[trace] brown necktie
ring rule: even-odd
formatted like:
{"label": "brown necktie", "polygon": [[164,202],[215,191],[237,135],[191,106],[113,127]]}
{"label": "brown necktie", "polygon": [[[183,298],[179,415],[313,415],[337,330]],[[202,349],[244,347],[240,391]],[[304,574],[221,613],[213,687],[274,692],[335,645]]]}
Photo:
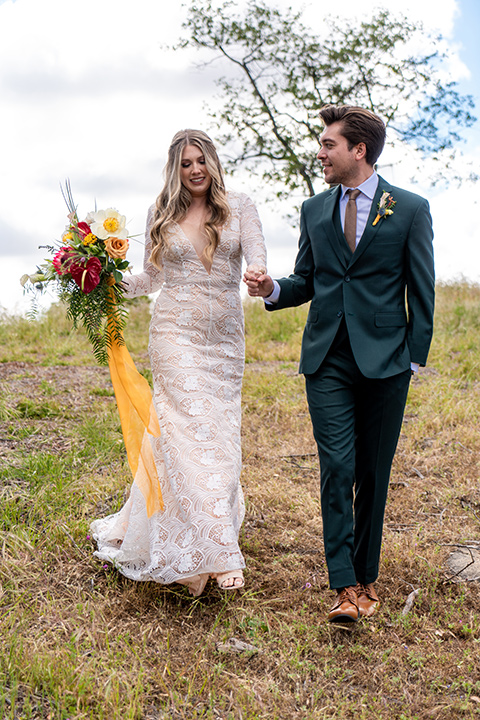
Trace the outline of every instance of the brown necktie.
{"label": "brown necktie", "polygon": [[356,248],[356,230],[357,212],[356,199],[361,192],[359,189],[350,189],[346,191],[349,196],[345,211],[344,230],[344,234],[352,254]]}

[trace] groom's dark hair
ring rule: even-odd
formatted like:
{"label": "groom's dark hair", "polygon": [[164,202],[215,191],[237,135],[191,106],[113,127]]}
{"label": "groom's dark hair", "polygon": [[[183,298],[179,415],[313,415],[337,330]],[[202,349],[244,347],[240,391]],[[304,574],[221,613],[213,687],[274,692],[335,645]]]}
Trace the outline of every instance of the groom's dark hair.
{"label": "groom's dark hair", "polygon": [[336,122],[341,122],[342,126],[341,133],[346,139],[350,150],[356,145],[363,142],[366,146],[366,161],[369,165],[374,166],[384,147],[386,135],[385,125],[381,118],[369,110],[356,106],[342,105],[344,106],[325,105],[319,113],[326,127]]}

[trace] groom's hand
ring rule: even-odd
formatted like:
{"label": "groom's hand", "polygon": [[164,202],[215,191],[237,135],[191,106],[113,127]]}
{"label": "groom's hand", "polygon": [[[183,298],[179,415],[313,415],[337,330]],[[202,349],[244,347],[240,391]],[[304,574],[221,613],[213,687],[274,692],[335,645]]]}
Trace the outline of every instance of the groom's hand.
{"label": "groom's hand", "polygon": [[261,297],[266,298],[273,292],[274,286],[272,278],[268,275],[250,272],[246,271],[244,275],[244,282],[246,283],[248,290],[248,294],[252,297]]}

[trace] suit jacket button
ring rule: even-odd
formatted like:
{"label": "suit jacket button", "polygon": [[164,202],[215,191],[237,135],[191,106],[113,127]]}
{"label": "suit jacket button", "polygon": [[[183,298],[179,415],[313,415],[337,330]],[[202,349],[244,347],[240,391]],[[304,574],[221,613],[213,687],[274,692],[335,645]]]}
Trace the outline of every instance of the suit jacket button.
{"label": "suit jacket button", "polygon": [[346,283],[350,282],[351,279],[349,275],[346,275],[344,279]]}
{"label": "suit jacket button", "polygon": [[342,312],[341,310],[337,312],[337,317],[341,318],[343,315],[343,310]]}

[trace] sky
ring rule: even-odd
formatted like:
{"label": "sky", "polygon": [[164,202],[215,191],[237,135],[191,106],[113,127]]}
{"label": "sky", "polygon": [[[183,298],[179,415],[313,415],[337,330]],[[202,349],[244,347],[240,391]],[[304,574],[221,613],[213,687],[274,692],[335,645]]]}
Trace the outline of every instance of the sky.
{"label": "sky", "polygon": [[[179,39],[185,10],[181,3],[164,0],[0,0],[0,258],[1,264],[0,311],[22,313],[29,308],[18,279],[24,272],[31,273],[48,253],[39,247],[59,241],[68,218],[59,185],[69,177],[80,217],[97,208],[114,207],[127,216],[129,234],[143,234],[147,209],[161,189],[166,150],[176,130],[187,127],[211,130],[204,106],[216,93],[214,79],[219,70],[212,64],[202,71],[195,66],[198,56],[187,51],[168,52],[164,46]],[[445,282],[462,278],[480,283],[480,227],[475,217],[479,187],[472,183],[431,188],[421,174],[412,188],[408,163],[403,161],[381,171],[387,180],[429,197],[434,224],[437,277]],[[447,78],[460,82],[460,91],[474,95],[480,115],[480,96],[477,79],[480,71],[480,45],[477,38],[480,25],[480,4],[479,0],[402,0],[401,10],[411,21],[421,20],[428,29],[442,32],[452,53],[452,61],[444,68]],[[238,173],[227,180],[231,189],[247,191],[257,204],[263,223],[267,243],[269,271],[276,277],[291,272],[297,248],[298,231],[287,223],[278,207],[266,202],[261,180]],[[305,19],[311,28],[324,29],[324,11],[318,3],[277,0],[277,6],[305,7]],[[467,133],[463,151],[465,160],[480,168],[480,122]],[[140,237],[128,253],[135,272],[141,269],[143,251]],[[352,16],[358,9],[358,0],[345,0],[334,9],[337,16]],[[388,6],[383,0],[362,0],[362,11],[367,15],[375,8]]]}

